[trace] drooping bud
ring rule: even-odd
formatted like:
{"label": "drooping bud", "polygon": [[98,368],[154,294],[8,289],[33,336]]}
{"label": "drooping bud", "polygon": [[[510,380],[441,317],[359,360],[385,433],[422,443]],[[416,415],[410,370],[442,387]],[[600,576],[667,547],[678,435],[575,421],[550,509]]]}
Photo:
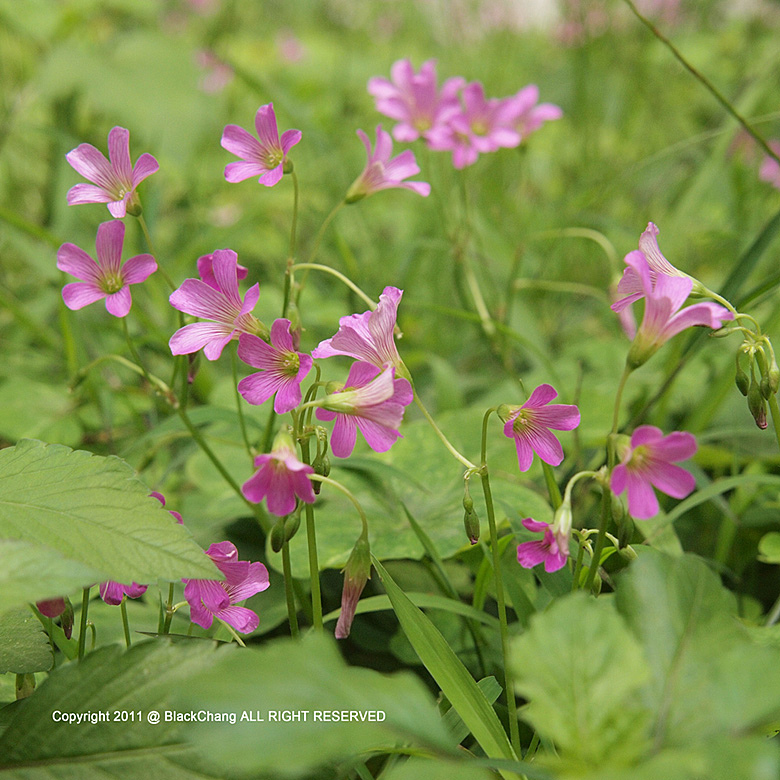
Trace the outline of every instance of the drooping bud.
{"label": "drooping bud", "polygon": [[737,353],[735,382],[738,389],[743,396],[747,396],[749,389],[749,378],[745,371],[741,367],[739,359],[739,353]]}
{"label": "drooping bud", "polygon": [[573,517],[570,493],[566,492],[563,501],[555,512],[552,527],[552,531],[558,546],[559,551],[564,555],[568,557]]}
{"label": "drooping bud", "polygon": [[750,385],[747,398],[749,409],[758,427],[763,430],[767,428],[766,404],[759,385],[753,378]]}
{"label": "drooping bud", "polygon": [[772,394],[776,394],[780,388],[780,368],[777,363],[774,355],[772,355],[767,375],[770,389]]}
{"label": "drooping bud", "polygon": [[464,525],[467,537],[472,545],[476,544],[479,540],[480,534],[480,522],[478,516],[474,510],[473,501],[470,496],[467,487],[467,491],[463,500],[464,512]]}
{"label": "drooping bud", "polygon": [[285,527],[285,518],[281,517],[273,526],[270,533],[270,541],[272,550],[277,553],[281,551],[284,543]]}
{"label": "drooping bud", "polygon": [[341,605],[341,612],[335,630],[335,638],[340,639],[348,637],[360,596],[370,575],[371,566],[369,541],[365,530],[356,542],[344,569],[344,582]]}
{"label": "drooping bud", "polygon": [[74,612],[72,604],[69,598],[65,597],[65,609],[61,616],[61,625],[64,634],[67,639],[70,639],[72,635],[72,631],[74,623]]}

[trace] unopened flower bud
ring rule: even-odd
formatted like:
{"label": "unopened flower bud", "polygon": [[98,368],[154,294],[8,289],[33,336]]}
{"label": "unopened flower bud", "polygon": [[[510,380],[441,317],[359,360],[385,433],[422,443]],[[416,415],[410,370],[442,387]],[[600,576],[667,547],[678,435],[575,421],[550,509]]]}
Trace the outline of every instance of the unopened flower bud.
{"label": "unopened flower bud", "polygon": [[636,552],[631,545],[621,546],[618,550],[618,554],[627,561],[631,561],[635,560],[638,556]]}
{"label": "unopened flower bud", "polygon": [[293,162],[288,158],[285,157],[283,164],[283,174],[290,174],[293,172],[294,168]]}
{"label": "unopened flower bud", "polygon": [[780,369],[773,355],[769,367],[767,374],[767,377],[772,394],[776,394],[780,388]]}
{"label": "unopened flower bud", "polygon": [[[312,464],[315,473],[324,477],[328,477],[331,469],[331,461],[326,451],[325,453],[316,457]],[[319,480],[313,480],[312,485],[315,495],[319,495],[322,484]]]}
{"label": "unopened flower bud", "polygon": [[768,376],[764,375],[761,379],[759,385],[761,394],[764,399],[768,400],[773,394]]}
{"label": "unopened flower bud", "polygon": [[613,493],[611,493],[611,512],[613,520],[618,527],[626,514],[625,508],[620,498]]}
{"label": "unopened flower bud", "polygon": [[[634,523],[630,515],[624,513],[621,519],[617,524],[618,528],[618,552],[628,548],[634,531]],[[636,557],[635,552],[633,557]]]}
{"label": "unopened flower bud", "polygon": [[758,427],[763,430],[767,428],[766,403],[762,394],[758,383],[754,379],[750,385],[749,391],[747,397],[749,409]]}
{"label": "unopened flower bud", "polygon": [[67,639],[70,639],[72,635],[72,631],[74,623],[74,612],[72,604],[69,598],[65,597],[65,609],[61,616],[61,626],[64,634]]}
{"label": "unopened flower bud", "polygon": [[299,530],[301,521],[300,516],[300,510],[302,506],[300,503],[297,511],[287,517],[284,526],[284,541],[289,542]]}
{"label": "unopened flower bud", "polygon": [[476,544],[479,540],[480,534],[480,523],[479,518],[473,508],[473,501],[469,498],[468,500],[471,505],[471,508],[466,507],[466,499],[464,499],[464,505],[465,509],[464,516],[464,526],[467,537],[472,545]]}
{"label": "unopened flower bud", "polygon": [[747,396],[749,389],[749,377],[737,362],[735,381],[737,388],[743,396]]}
{"label": "unopened flower bud", "polygon": [[357,541],[344,568],[344,582],[341,605],[341,612],[335,630],[335,637],[341,640],[349,635],[358,602],[367,581],[370,577],[371,562],[370,557],[370,548],[367,534],[364,532]]}
{"label": "unopened flower bud", "polygon": [[284,543],[285,529],[285,518],[281,517],[273,526],[270,533],[270,541],[272,550],[277,553],[281,551]]}

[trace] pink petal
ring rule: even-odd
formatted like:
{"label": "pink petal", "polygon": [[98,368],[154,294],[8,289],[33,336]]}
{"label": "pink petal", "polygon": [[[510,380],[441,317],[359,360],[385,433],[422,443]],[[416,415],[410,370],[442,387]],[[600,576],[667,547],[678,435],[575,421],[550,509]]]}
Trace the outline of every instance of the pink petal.
{"label": "pink petal", "polygon": [[244,160],[257,163],[261,160],[262,148],[258,140],[243,128],[236,125],[228,125],[224,129],[221,141],[221,146],[226,150]]}
{"label": "pink petal", "polygon": [[[334,455],[341,458],[348,457],[352,452],[356,443],[357,423],[354,417],[343,414],[337,414],[330,440],[331,449]],[[321,420],[320,412],[325,410],[318,409],[316,416]]]}
{"label": "pink petal", "polygon": [[149,276],[157,270],[157,264],[153,256],[149,254],[144,254],[129,258],[122,267],[122,276],[127,284],[135,284],[144,282]]}
{"label": "pink petal", "polygon": [[282,133],[280,141],[282,150],[285,155],[295,145],[299,143],[302,137],[301,130],[291,129]]}
{"label": "pink petal", "polygon": [[98,262],[104,274],[118,274],[121,266],[121,257],[125,232],[125,225],[119,221],[102,222],[97,228],[96,247]]}
{"label": "pink petal", "polygon": [[127,316],[131,308],[132,302],[131,293],[128,286],[125,286],[116,292],[106,297],[106,308],[112,315],[121,318]]}
{"label": "pink petal", "polygon": [[290,320],[281,318],[275,320],[271,327],[270,336],[273,347],[281,351],[294,352],[293,342],[290,333],[290,328],[291,324]]}
{"label": "pink petal", "polygon": [[548,384],[543,384],[535,388],[528,400],[522,406],[522,408],[537,408],[548,404],[557,397],[558,394],[552,386]]}
{"label": "pink petal", "polygon": [[626,480],[628,496],[628,505],[629,513],[634,517],[638,519],[647,519],[653,517],[658,514],[659,510],[658,502],[651,485],[642,475],[637,474],[629,469],[626,469]]}
{"label": "pink petal", "polygon": [[257,629],[259,622],[259,616],[254,612],[245,607],[235,606],[231,606],[221,610],[216,615],[219,619],[233,627],[236,631],[246,634],[250,633]]}
{"label": "pink petal", "polygon": [[302,400],[302,394],[300,386],[300,381],[296,378],[288,378],[280,383],[277,390],[277,394],[274,403],[274,411],[278,414],[283,414],[290,411],[300,405]]}
{"label": "pink petal", "polygon": [[72,310],[77,310],[104,298],[108,295],[95,284],[91,282],[77,282],[67,284],[63,287],[62,294],[63,300],[66,306]]}
{"label": "pink petal", "polygon": [[267,149],[274,149],[280,147],[277,122],[272,102],[259,108],[256,114],[255,121],[255,125],[260,141],[261,146]]}
{"label": "pink petal", "polygon": [[267,171],[260,175],[259,182],[268,187],[274,186],[276,184],[283,178],[283,164],[281,163],[274,168]]}
{"label": "pink petal", "polygon": [[[169,346],[173,355],[190,354],[203,348],[213,342],[222,342],[226,343],[231,339],[232,327],[221,323],[194,323],[185,326],[174,333],[169,342]],[[222,347],[218,350],[221,352]]]}
{"label": "pink petal", "polygon": [[267,589],[270,585],[269,575],[265,566],[261,562],[249,563],[247,575],[243,582],[235,586],[231,587],[231,596],[234,603],[243,600]]}
{"label": "pink petal", "polygon": [[548,523],[541,521],[536,521],[531,518],[527,518],[522,521],[522,525],[528,530],[535,532],[541,532],[546,531],[550,527]]}
{"label": "pink petal", "polygon": [[261,177],[267,172],[267,168],[262,164],[254,162],[236,162],[228,164],[225,168],[224,175],[226,180],[230,183],[237,183],[256,176]]}
{"label": "pink petal", "polygon": [[80,145],[66,155],[67,162],[82,176],[105,190],[113,189],[115,181],[112,167],[103,154],[90,144],[84,144]]}
{"label": "pink petal", "polygon": [[114,196],[98,185],[79,183],[70,188],[67,194],[67,203],[70,205],[75,205],[93,203],[106,203],[114,201]]}
{"label": "pink petal", "polygon": [[81,280],[91,282],[95,282],[102,277],[101,271],[97,263],[83,250],[79,247],[71,243],[65,243],[58,249],[57,256],[57,268]]}
{"label": "pink petal", "polygon": [[138,186],[145,179],[159,170],[159,163],[151,154],[145,153],[137,161],[132,172],[132,184],[134,188]]}
{"label": "pink petal", "polygon": [[[261,372],[252,374],[240,380],[237,386],[239,392],[244,399],[249,403],[253,405],[261,405],[271,397],[279,388],[279,378],[267,372]],[[297,402],[292,408],[298,405]]]}
{"label": "pink petal", "polygon": [[116,176],[120,181],[130,183],[132,176],[132,168],[129,151],[129,131],[121,127],[115,127],[108,133],[108,149],[110,162]]}
{"label": "pink petal", "polygon": [[126,215],[126,211],[127,201],[129,197],[129,192],[122,200],[109,202],[107,205],[108,210],[115,219],[123,219]]}
{"label": "pink petal", "polygon": [[376,452],[384,452],[390,449],[397,440],[402,437],[397,431],[380,424],[371,420],[359,417],[357,420],[357,426],[363,434],[369,446]]}
{"label": "pink petal", "polygon": [[687,432],[672,432],[654,445],[652,449],[653,456],[662,460],[669,462],[685,460],[692,457],[697,452],[697,445],[695,436]]}
{"label": "pink petal", "polygon": [[696,485],[694,477],[686,470],[678,466],[664,462],[654,461],[647,464],[644,471],[649,482],[664,493],[675,498],[681,499],[686,497],[694,490]]}
{"label": "pink petal", "polygon": [[701,325],[715,329],[719,329],[724,321],[733,320],[734,314],[718,304],[709,302],[703,302],[687,307],[671,318],[663,329],[663,340],[670,338],[685,329],[692,326]]}
{"label": "pink petal", "polygon": [[520,565],[524,568],[532,568],[547,559],[549,552],[549,548],[545,545],[544,541],[530,541],[519,544],[517,550],[517,558]]}
{"label": "pink petal", "polygon": [[550,431],[545,428],[534,425],[526,431],[527,440],[530,447],[534,450],[541,460],[550,465],[557,466],[563,461],[564,455],[562,447],[557,439]]}

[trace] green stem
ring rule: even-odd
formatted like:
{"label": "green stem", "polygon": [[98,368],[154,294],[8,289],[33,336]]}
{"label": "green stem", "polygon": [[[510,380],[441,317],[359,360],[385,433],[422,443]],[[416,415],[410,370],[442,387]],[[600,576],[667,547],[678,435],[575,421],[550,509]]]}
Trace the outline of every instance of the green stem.
{"label": "green stem", "polygon": [[602,485],[602,497],[600,519],[597,540],[586,578],[583,588],[587,591],[591,588],[600,564],[601,555],[606,542],[606,534],[611,512],[611,493],[608,485]]}
{"label": "green stem", "polygon": [[296,639],[300,636],[292,574],[289,547],[289,542],[285,540],[282,547],[282,558],[287,610],[291,636]]}
{"label": "green stem", "polygon": [[293,185],[293,212],[292,217],[289,250],[289,256],[291,259],[295,257],[296,234],[298,214],[299,196],[299,185],[297,175],[294,169],[291,174]]}
{"label": "green stem", "polygon": [[464,456],[451,444],[447,438],[439,428],[423,404],[415,389],[413,390],[415,403],[423,414],[425,418],[431,426],[438,437],[453,457],[461,463],[464,467],[473,472],[479,471],[478,467]]}
{"label": "green stem", "polygon": [[121,320],[125,338],[134,361],[141,370],[143,376],[150,387],[155,386],[143,363],[130,335],[126,317],[122,317]]}
{"label": "green stem", "polygon": [[248,436],[243,409],[243,400],[238,389],[238,379],[237,352],[231,349],[231,364],[232,368],[233,382],[237,411],[241,433],[247,452],[253,462],[254,457],[254,453]]}
{"label": "green stem", "polygon": [[487,424],[490,416],[495,410],[490,408],[483,417],[481,444],[481,463],[479,471],[486,505],[491,545],[500,631],[504,677],[504,683],[510,731],[510,740],[516,754],[521,756],[521,750],[513,678],[510,664],[508,630],[506,607],[501,568],[501,557],[498,544],[498,535],[486,456]]}
{"label": "green stem", "polygon": [[125,640],[127,649],[131,647],[131,638],[127,613],[126,603],[127,599],[126,595],[124,595],[120,604],[120,609],[123,626]]}
{"label": "green stem", "polygon": [[[611,431],[611,435],[617,433],[618,429],[620,408],[622,399],[622,396],[626,382],[633,369],[627,364],[626,364],[619,383],[614,406]],[[608,449],[610,448],[608,440]]]}
{"label": "green stem", "polygon": [[548,464],[542,461],[542,467],[545,481],[553,508],[555,511],[562,505],[562,498],[552,467]]}
{"label": "green stem", "polygon": [[367,518],[363,509],[358,500],[350,490],[340,483],[328,477],[317,474],[309,474],[309,479],[329,485],[337,489],[347,497],[355,507],[359,514],[361,521],[363,534],[367,535],[368,531]]}
{"label": "green stem", "polygon": [[162,633],[167,635],[170,631],[170,628],[174,611],[173,609],[174,595],[174,583],[170,583],[169,588],[168,597],[165,608],[165,616]]}
{"label": "green stem", "polygon": [[85,653],[86,642],[87,622],[90,593],[90,587],[83,588],[80,622],[78,645],[78,660],[81,661]]}
{"label": "green stem", "polygon": [[[319,569],[314,512],[313,505],[308,502],[305,506],[306,527],[311,589],[312,616],[314,630],[320,632],[324,631],[322,602],[319,575]],[[301,450],[303,462],[310,465],[310,448],[308,438],[303,437],[301,441]]]}
{"label": "green stem", "polygon": [[150,252],[157,262],[157,269],[160,274],[173,292],[176,288],[176,286],[171,278],[162,266],[159,260],[159,256],[155,250],[152,239],[145,220],[143,214],[139,214],[137,218],[140,225]]}
{"label": "green stem", "polygon": [[768,145],[766,141],[752,126],[732,105],[722,94],[703,74],[690,64],[674,45],[645,17],[638,10],[632,0],[623,0],[640,22],[645,25],[656,38],[664,44],[683,67],[707,89],[720,104],[744,129],[759,145],[766,154],[780,164],[780,156]]}
{"label": "green stem", "polygon": [[769,399],[768,403],[775,433],[778,444],[780,447],[780,408],[778,408],[778,402],[775,394],[772,394]]}
{"label": "green stem", "polygon": [[573,573],[572,591],[576,590],[578,586],[579,577],[582,566],[584,554],[583,538],[579,537],[578,542],[578,551]]}
{"label": "green stem", "polygon": [[366,303],[371,311],[375,310],[377,305],[371,298],[346,276],[337,270],[325,265],[308,262],[291,265],[291,271],[303,269],[307,270],[319,270],[334,276],[340,280]]}
{"label": "green stem", "polygon": [[[311,265],[318,252],[326,231],[331,222],[344,205],[346,205],[346,201],[342,200],[336,205],[326,217],[315,238],[313,249],[309,255],[307,265]],[[310,269],[306,267],[306,271],[298,287],[298,291],[296,297],[296,303],[299,301],[301,293],[307,281]]]}

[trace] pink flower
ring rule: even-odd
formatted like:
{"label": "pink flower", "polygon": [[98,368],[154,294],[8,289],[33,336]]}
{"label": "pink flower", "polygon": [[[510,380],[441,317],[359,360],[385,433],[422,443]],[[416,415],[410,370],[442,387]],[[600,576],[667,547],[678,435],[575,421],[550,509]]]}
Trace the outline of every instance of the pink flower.
{"label": "pink flower", "polygon": [[239,157],[243,161],[228,164],[225,169],[225,177],[228,182],[235,183],[257,175],[258,181],[266,186],[273,186],[282,179],[287,152],[301,140],[302,135],[300,130],[287,130],[279,137],[276,118],[272,103],[259,107],[255,119],[255,125],[259,141],[244,129],[236,125],[225,126],[221,141],[222,147]]}
{"label": "pink flower", "polygon": [[108,605],[117,605],[121,604],[125,595],[129,598],[133,599],[138,598],[146,592],[148,585],[140,585],[134,582],[130,586],[113,581],[108,581],[100,584],[99,591],[101,599]]}
{"label": "pink flower", "polygon": [[695,489],[695,480],[690,473],[672,463],[693,457],[697,449],[696,439],[692,434],[685,432],[673,432],[666,436],[657,427],[645,425],[636,429],[622,455],[621,462],[613,469],[610,486],[613,492],[618,495],[628,490],[628,508],[631,515],[639,520],[655,517],[659,510],[658,502],[652,488],[654,487],[675,498],[684,498]]}
{"label": "pink flower", "polygon": [[225,581],[185,579],[184,596],[190,607],[191,621],[206,629],[210,628],[215,617],[242,633],[249,634],[259,626],[259,616],[247,608],[235,605],[241,601],[267,589],[270,584],[267,569],[261,562],[253,563],[238,560],[238,551],[232,543],[226,541],[210,545],[206,553],[225,576]]}
{"label": "pink flower", "polygon": [[[198,273],[202,281],[217,291],[221,290],[215,276],[213,268],[214,258],[214,252],[200,257],[197,261],[197,265]],[[236,263],[237,279],[242,280],[246,278],[248,274],[248,269],[240,264]]]}
{"label": "pink flower", "polygon": [[517,560],[523,568],[532,568],[540,563],[544,563],[545,572],[554,572],[565,566],[568,555],[568,547],[561,546],[550,525],[544,522],[534,520],[526,517],[522,522],[523,526],[533,532],[544,532],[543,540],[524,542],[517,546]]}
{"label": "pink flower", "polygon": [[460,110],[458,92],[466,81],[460,77],[448,79],[444,84],[440,94],[437,88],[437,81],[435,60],[427,60],[416,74],[410,61],[406,59],[395,62],[391,68],[391,81],[380,77],[371,78],[368,83],[368,92],[376,99],[376,107],[379,112],[400,122],[392,130],[393,137],[400,142],[412,142],[446,120],[448,116]]}
{"label": "pink flower", "polygon": [[311,356],[295,351],[290,333],[290,321],[286,319],[277,319],[271,327],[270,344],[251,334],[242,333],[239,340],[238,357],[246,363],[263,371],[246,376],[238,384],[238,391],[249,404],[261,405],[275,393],[274,410],[277,414],[282,414],[295,408],[301,403],[302,397],[300,385],[310,370],[313,362]]}
{"label": "pink flower", "polygon": [[[759,178],[773,185],[775,188],[780,189],[780,164],[774,159],[767,155],[764,159],[759,172]],[[780,141],[771,140],[768,145],[776,154],[780,155]]]}
{"label": "pink flower", "polygon": [[143,282],[158,268],[154,258],[148,254],[137,255],[127,260],[123,265],[121,259],[125,229],[123,222],[104,222],[98,227],[96,241],[97,261],[73,243],[65,243],[59,249],[57,255],[57,268],[84,281],[64,285],[62,295],[66,306],[72,310],[78,310],[101,299],[105,299],[107,311],[117,317],[124,317],[129,313],[132,303],[129,285]]}
{"label": "pink flower", "polygon": [[212,256],[213,282],[187,278],[179,288],[170,295],[169,301],[174,308],[212,322],[188,324],[174,333],[169,343],[173,355],[190,354],[202,348],[208,360],[218,360],[224,347],[241,333],[252,333],[256,335],[267,335],[267,330],[251,313],[259,299],[259,285],[255,284],[247,291],[244,301],[241,300],[238,285],[238,266],[236,253],[228,249],[215,251]]}
{"label": "pink flower", "polygon": [[389,365],[383,370],[367,362],[357,362],[352,365],[343,389],[324,397],[318,402],[321,407],[316,410],[316,418],[322,421],[336,420],[330,442],[333,454],[338,457],[348,457],[356,444],[356,432],[359,428],[370,447],[377,452],[386,452],[401,436],[398,430],[403,418],[404,408],[414,400],[410,382],[402,378],[394,379],[395,368]]}
{"label": "pink flower", "polygon": [[640,276],[633,266],[634,260],[640,256],[644,258],[648,265],[651,283],[655,285],[659,275],[684,278],[693,280],[686,274],[674,267],[661,253],[656,238],[660,230],[650,221],[639,239],[639,249],[628,253],[624,259],[628,266],[625,270],[617,286],[617,294],[625,296],[610,306],[615,312],[620,313],[629,305],[642,298],[645,294]]}
{"label": "pink flower", "polygon": [[67,201],[69,205],[92,203],[106,203],[111,215],[116,218],[123,218],[127,213],[140,214],[140,203],[137,198],[136,187],[145,179],[160,169],[155,157],[147,153],[141,156],[133,168],[129,151],[129,130],[116,126],[108,134],[109,161],[98,149],[89,144],[82,144],[67,154],[66,159],[74,169],[93,184],[76,184],[67,192]]}
{"label": "pink flower", "polygon": [[403,365],[395,343],[394,334],[397,315],[397,308],[404,292],[397,288],[389,286],[384,288],[375,310],[343,317],[339,321],[339,331],[331,338],[323,341],[312,351],[312,357],[320,359],[340,355],[346,355],[372,364],[380,368],[390,365],[399,368]]}
{"label": "pink flower", "polygon": [[258,455],[253,463],[258,470],[241,488],[244,495],[252,503],[259,503],[266,497],[269,512],[278,516],[287,515],[294,511],[296,504],[296,496],[306,503],[313,503],[315,499],[312,485],[307,475],[314,473],[313,467],[299,461],[294,453],[292,439],[286,434],[277,436],[272,453]]}
{"label": "pink flower", "polygon": [[58,617],[65,612],[66,606],[64,598],[58,598],[40,601],[35,604],[37,608],[45,617],[54,618]]}
{"label": "pink flower", "polygon": [[524,472],[530,468],[535,452],[544,463],[554,466],[560,465],[563,459],[563,450],[557,438],[551,433],[551,429],[568,431],[577,427],[580,422],[580,413],[576,405],[557,404],[549,405],[558,396],[552,385],[542,384],[535,389],[527,401],[521,406],[504,405],[499,407],[498,414],[505,423],[504,432],[506,436],[515,440],[520,470]]}
{"label": "pink flower", "polygon": [[461,169],[473,164],[481,153],[493,152],[500,148],[509,148],[517,146],[521,141],[520,133],[511,125],[515,114],[515,98],[486,100],[483,87],[480,82],[471,82],[462,91],[463,107],[461,111],[449,117],[446,123],[439,125],[428,133],[427,138],[430,148],[442,151],[452,151],[454,168]]}
{"label": "pink flower", "polygon": [[509,111],[510,115],[510,122],[521,136],[521,140],[525,140],[529,135],[539,129],[545,122],[559,119],[563,116],[563,112],[559,106],[549,103],[538,104],[539,91],[536,85],[532,84],[523,88],[511,99]]}
{"label": "pink flower", "polygon": [[721,327],[723,321],[732,320],[734,315],[724,307],[712,302],[702,302],[680,310],[692,290],[693,280],[686,276],[671,276],[659,272],[653,282],[649,264],[642,251],[628,253],[625,259],[638,277],[646,301],[643,319],[629,351],[627,364],[635,368],[641,365],[667,341],[686,328],[696,325],[702,325],[717,329]]}
{"label": "pink flower", "polygon": [[430,184],[423,182],[404,182],[403,179],[420,173],[420,169],[411,150],[406,150],[392,159],[392,140],[389,133],[383,131],[380,124],[376,129],[376,145],[373,151],[367,135],[361,130],[356,131],[366,148],[368,160],[366,166],[361,174],[350,187],[346,196],[346,203],[352,203],[381,190],[392,188],[405,188],[411,190],[424,197],[430,194]]}

